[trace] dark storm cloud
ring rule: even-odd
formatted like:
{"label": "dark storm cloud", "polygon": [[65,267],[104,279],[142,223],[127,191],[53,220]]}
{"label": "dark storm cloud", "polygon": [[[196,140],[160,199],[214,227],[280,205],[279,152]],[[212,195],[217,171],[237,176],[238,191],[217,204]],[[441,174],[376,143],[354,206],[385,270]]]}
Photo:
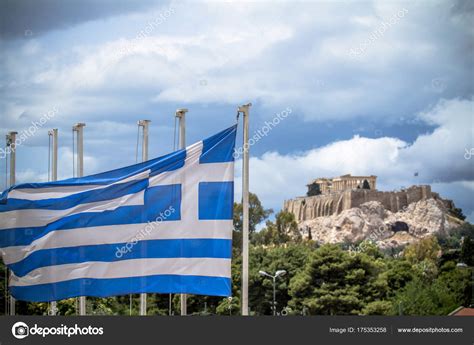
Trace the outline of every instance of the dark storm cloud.
{"label": "dark storm cloud", "polygon": [[45,0],[0,0],[0,37],[8,39],[27,37],[33,34],[37,35],[51,30],[62,29],[85,22],[118,15],[136,11],[145,10],[146,8],[161,3],[157,0],[142,0],[138,1],[128,0]]}
{"label": "dark storm cloud", "polygon": [[451,9],[451,13],[454,15],[458,15],[469,16],[471,17],[471,20],[474,13],[474,2],[470,0],[457,0],[459,1],[455,1]]}

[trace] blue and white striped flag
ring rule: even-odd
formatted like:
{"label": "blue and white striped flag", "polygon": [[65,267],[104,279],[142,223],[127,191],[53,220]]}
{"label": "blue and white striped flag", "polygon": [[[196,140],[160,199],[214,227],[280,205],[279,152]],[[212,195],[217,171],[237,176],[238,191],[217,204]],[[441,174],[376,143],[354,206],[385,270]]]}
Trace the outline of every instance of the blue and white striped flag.
{"label": "blue and white striped flag", "polygon": [[149,161],[96,175],[53,182],[24,184],[17,185],[2,193],[0,201],[0,250],[4,261],[12,273],[9,284],[12,295],[18,300],[35,301],[52,301],[78,296],[91,296],[102,297],[135,293],[182,293],[225,296],[231,295],[231,270],[234,161],[233,154],[235,143],[236,125],[182,150]]}

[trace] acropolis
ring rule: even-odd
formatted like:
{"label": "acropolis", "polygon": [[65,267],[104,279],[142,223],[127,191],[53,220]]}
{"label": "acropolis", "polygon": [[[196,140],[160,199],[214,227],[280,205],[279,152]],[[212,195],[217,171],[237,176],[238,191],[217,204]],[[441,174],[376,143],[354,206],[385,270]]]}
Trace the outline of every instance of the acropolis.
{"label": "acropolis", "polygon": [[377,177],[373,175],[367,176],[354,176],[348,174],[337,177],[331,178],[318,178],[312,181],[307,185],[308,189],[306,196],[297,197],[293,199],[284,201],[283,209],[294,214],[296,221],[299,222],[324,216],[330,216],[351,208],[358,207],[362,204],[371,201],[379,201],[388,211],[397,212],[412,203],[431,198],[439,199],[439,195],[432,192],[430,185],[418,185],[396,191],[380,191],[376,189],[376,181]]}

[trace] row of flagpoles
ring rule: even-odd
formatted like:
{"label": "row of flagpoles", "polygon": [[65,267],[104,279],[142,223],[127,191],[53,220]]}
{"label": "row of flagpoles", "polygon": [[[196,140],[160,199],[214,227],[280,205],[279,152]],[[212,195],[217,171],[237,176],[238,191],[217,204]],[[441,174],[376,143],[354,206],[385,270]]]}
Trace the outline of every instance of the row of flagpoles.
{"label": "row of flagpoles", "polygon": [[[250,103],[238,107],[237,115],[242,114],[243,120],[243,138],[242,191],[243,223],[242,234],[243,238],[242,247],[242,254],[243,258],[242,265],[241,308],[242,315],[248,315],[248,275],[249,253],[249,147],[248,143],[249,137],[249,109],[251,105]],[[85,123],[77,123],[72,127],[73,133],[73,177],[75,177],[75,170],[74,165],[77,164],[77,177],[82,177],[84,173],[83,143]],[[58,130],[56,128],[48,131],[50,143],[48,154],[48,180],[57,181],[58,164]],[[17,132],[11,131],[6,136],[6,144],[10,149],[10,173],[9,185],[13,186],[16,182],[16,138]],[[178,149],[185,149],[186,145],[186,127],[185,120],[188,109],[176,109],[175,118],[179,120],[179,144]],[[150,120],[141,120],[137,122],[139,129],[142,128],[142,161],[148,161],[148,146],[149,126]],[[147,307],[147,293],[140,293],[140,315],[146,315]],[[181,294],[180,299],[180,303],[181,315],[187,315],[187,298],[186,294]],[[86,297],[82,295],[79,299],[79,315],[86,315]],[[16,302],[13,296],[9,296],[9,309],[10,315],[15,315],[15,310]],[[57,302],[55,301],[50,304],[50,315],[56,315],[57,311]],[[77,155],[76,162],[74,162],[75,155],[74,142],[76,140],[77,148]],[[8,279],[8,270],[5,278]]]}

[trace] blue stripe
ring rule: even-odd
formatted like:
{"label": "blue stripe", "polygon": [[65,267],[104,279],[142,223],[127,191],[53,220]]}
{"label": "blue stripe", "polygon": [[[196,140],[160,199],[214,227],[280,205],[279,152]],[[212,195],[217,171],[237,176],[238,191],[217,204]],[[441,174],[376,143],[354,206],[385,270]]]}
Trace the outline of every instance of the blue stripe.
{"label": "blue stripe", "polygon": [[105,297],[135,293],[182,293],[202,295],[223,296],[231,296],[231,278],[202,276],[162,275],[152,276],[125,278],[103,279],[77,279],[51,284],[45,284],[30,286],[14,286],[10,287],[10,291],[15,298],[19,300],[35,302],[43,302],[59,300],[80,296]]}
{"label": "blue stripe", "polygon": [[0,204],[0,213],[9,211],[27,209],[37,209],[60,210],[68,209],[81,204],[104,201],[117,198],[142,191],[148,187],[148,178],[145,179],[132,181],[121,183],[109,186],[99,190],[93,190],[79,193],[63,198],[39,200],[9,199],[7,204]]}
{"label": "blue stripe", "polygon": [[[99,212],[86,212],[65,217],[42,227],[19,228],[0,230],[0,248],[12,246],[27,245],[40,238],[52,231],[61,230],[69,230],[77,228],[103,226],[107,225],[136,224],[146,223],[150,221],[155,221],[157,217],[161,217],[163,221],[172,221],[181,219],[180,211],[181,195],[181,185],[172,185],[156,186],[148,188],[145,193],[145,205],[141,206],[126,206],[120,207],[114,210]],[[164,212],[168,210],[172,211],[169,216],[163,217]]]}
{"label": "blue stripe", "polygon": [[[232,247],[231,240],[223,239],[167,239],[165,240],[157,240],[139,241],[134,244],[120,243],[57,248],[51,249],[37,250],[21,261],[7,266],[19,277],[24,276],[33,270],[42,267],[66,264],[79,263],[94,261],[101,262],[112,262],[131,259],[152,258],[223,258],[230,259],[232,254]],[[151,231],[159,231],[159,224],[156,229]]]}
{"label": "blue stripe", "polygon": [[213,163],[230,162],[234,161],[233,152],[234,152],[236,135],[237,125],[235,125],[207,139],[203,140],[203,146],[202,153],[200,157],[200,164],[207,163]]}
{"label": "blue stripe", "polygon": [[3,192],[0,198],[0,204],[10,203],[10,199],[7,199],[9,191],[16,189],[37,189],[53,187],[75,186],[96,185],[104,185],[111,184],[145,171],[150,170],[150,176],[158,175],[158,174],[169,171],[173,171],[184,166],[186,155],[186,150],[180,150],[175,152],[141,163],[110,171],[84,177],[41,183],[26,183],[13,186]]}

